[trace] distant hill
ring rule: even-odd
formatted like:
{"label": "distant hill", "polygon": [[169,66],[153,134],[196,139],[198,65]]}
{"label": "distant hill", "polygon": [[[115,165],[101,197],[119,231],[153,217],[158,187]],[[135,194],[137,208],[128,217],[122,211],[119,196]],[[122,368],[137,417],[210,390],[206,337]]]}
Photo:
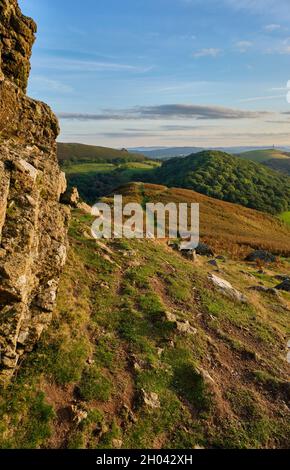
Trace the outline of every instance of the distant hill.
{"label": "distant hill", "polygon": [[[199,147],[192,147],[189,146],[185,147],[158,147],[154,148],[150,147],[140,147],[129,149],[133,152],[141,153],[151,158],[162,159],[160,160],[169,159],[175,157],[183,157],[193,153],[197,153],[204,150],[216,150],[226,152],[232,154],[236,154],[239,156],[245,155],[245,158],[250,159],[255,161],[259,161],[258,156],[264,152],[266,156],[265,158],[266,160],[269,152],[273,152],[273,149],[270,150],[266,147],[244,146],[222,147],[207,147],[203,148]],[[290,147],[281,147],[281,150],[274,150],[278,153],[290,152]],[[262,162],[264,158],[261,157]]]}
{"label": "distant hill", "polygon": [[275,159],[271,159],[265,162],[265,165],[274,170],[279,171],[286,174],[290,176],[290,158],[281,159],[273,158]]}
{"label": "distant hill", "polygon": [[182,159],[177,158],[166,161],[154,174],[154,182],[165,184],[171,187],[179,187],[194,190],[203,194],[219,199],[240,204],[244,206],[274,214],[280,213],[290,209],[290,178],[267,168],[260,164],[249,161],[218,151],[204,151],[199,153],[190,155]]}
{"label": "distant hill", "polygon": [[87,145],[75,143],[58,143],[57,146],[58,158],[61,165],[71,162],[83,162],[106,163],[122,163],[135,161],[143,161],[147,158],[139,153],[133,153],[129,152],[125,149],[121,150],[103,147]]}
{"label": "distant hill", "polygon": [[203,242],[207,243],[218,252],[226,250],[237,256],[243,256],[243,253],[247,253],[249,249],[262,248],[278,254],[290,255],[290,251],[289,238],[290,232],[289,228],[273,216],[235,204],[230,203],[211,198],[202,194],[189,190],[177,188],[168,188],[162,185],[135,183],[130,183],[118,189],[118,193],[124,195],[124,202],[135,201],[143,204],[145,199],[148,202],[160,202],[166,204],[170,202],[180,203],[183,202],[200,204],[200,235]]}
{"label": "distant hill", "polygon": [[239,156],[244,159],[251,160],[256,162],[263,163],[268,162],[266,161],[276,159],[283,160],[287,159],[286,160],[290,158],[290,154],[281,150],[275,149],[263,149],[261,150],[256,150],[240,153]]}
{"label": "distant hill", "polygon": [[249,160],[256,162],[261,163],[274,170],[278,171],[287,175],[290,175],[290,153],[286,151],[279,149],[265,149],[261,150],[257,150],[246,152],[241,153],[237,156],[244,159]]}
{"label": "distant hill", "polygon": [[[154,149],[148,148],[150,149],[143,148],[139,152],[143,154],[150,158],[159,159],[164,160],[162,159],[167,159],[175,157],[183,157],[191,153],[196,153],[202,151],[203,149],[199,147],[173,147],[169,148],[158,148]],[[139,150],[136,149],[137,153]]]}

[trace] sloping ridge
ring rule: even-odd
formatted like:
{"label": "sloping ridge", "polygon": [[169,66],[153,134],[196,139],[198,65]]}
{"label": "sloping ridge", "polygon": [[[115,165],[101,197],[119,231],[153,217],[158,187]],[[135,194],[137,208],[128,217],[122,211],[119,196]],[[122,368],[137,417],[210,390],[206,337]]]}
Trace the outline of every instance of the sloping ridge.
{"label": "sloping ridge", "polygon": [[144,155],[136,153],[129,152],[125,149],[121,150],[98,146],[88,145],[76,143],[60,143],[60,141],[57,145],[57,150],[59,162],[63,164],[73,161],[86,162],[106,163],[117,162],[143,161],[147,158]]}
{"label": "sloping ridge", "polygon": [[290,256],[290,245],[289,240],[290,232],[288,227],[277,218],[265,213],[244,207],[240,205],[218,200],[190,190],[178,188],[170,188],[160,185],[141,183],[130,183],[119,188],[116,192],[123,195],[125,202],[137,201],[142,204],[143,201],[167,204],[172,202],[177,203],[198,203],[200,206],[200,236],[202,241],[211,245],[215,250],[229,253],[233,256],[240,258],[245,256],[252,249],[263,249],[268,250],[278,255]]}

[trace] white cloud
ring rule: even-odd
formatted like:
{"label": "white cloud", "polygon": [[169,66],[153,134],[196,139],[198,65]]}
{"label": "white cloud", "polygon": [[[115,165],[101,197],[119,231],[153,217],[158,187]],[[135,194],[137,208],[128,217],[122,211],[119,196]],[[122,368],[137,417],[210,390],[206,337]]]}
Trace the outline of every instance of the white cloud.
{"label": "white cloud", "polygon": [[202,49],[193,53],[193,57],[196,58],[208,57],[212,57],[214,58],[218,56],[222,52],[221,49],[217,48],[206,48]]}
{"label": "white cloud", "polygon": [[50,79],[39,75],[35,75],[31,77],[30,82],[30,87],[34,90],[44,92],[42,91],[47,91],[59,93],[70,93],[74,91],[74,89],[70,86],[57,80]]}
{"label": "white cloud", "polygon": [[81,73],[109,71],[114,72],[121,72],[144,73],[152,70],[153,66],[147,66],[126,64],[115,62],[111,62],[88,60],[67,59],[63,58],[55,57],[50,58],[42,58],[38,59],[35,65],[39,68],[46,68],[54,70],[59,70],[67,72],[79,72]]}
{"label": "white cloud", "polygon": [[279,50],[280,54],[286,55],[290,54],[290,45],[286,45],[288,46],[284,46],[280,51]]}
{"label": "white cloud", "polygon": [[239,52],[243,53],[247,52],[248,49],[252,47],[253,43],[252,42],[243,40],[244,41],[238,41],[235,45],[235,46],[239,51]]}
{"label": "white cloud", "polygon": [[281,25],[277,24],[269,24],[265,26],[264,29],[269,32],[271,32],[281,29]]}
{"label": "white cloud", "polygon": [[239,102],[254,102],[259,101],[272,100],[284,98],[285,100],[285,94],[281,95],[276,95],[260,96],[247,98],[239,100]]}
{"label": "white cloud", "polygon": [[137,106],[133,108],[113,110],[104,110],[100,113],[93,114],[85,113],[67,113],[63,112],[58,114],[58,118],[65,120],[90,121],[104,121],[149,120],[193,119],[200,120],[221,120],[257,119],[272,113],[261,111],[249,111],[245,110],[228,108],[210,105],[206,106],[190,104],[162,104],[164,105],[146,106]]}

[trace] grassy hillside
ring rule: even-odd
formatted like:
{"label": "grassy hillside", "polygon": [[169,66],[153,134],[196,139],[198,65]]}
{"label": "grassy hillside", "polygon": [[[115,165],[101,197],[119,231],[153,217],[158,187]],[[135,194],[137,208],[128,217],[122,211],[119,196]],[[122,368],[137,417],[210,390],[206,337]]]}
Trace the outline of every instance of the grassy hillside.
{"label": "grassy hillside", "polygon": [[54,319],[38,346],[27,358],[8,389],[0,392],[0,448],[88,448],[92,449],[121,448],[189,449],[196,448],[287,448],[290,440],[289,411],[286,404],[289,399],[288,365],[285,359],[290,295],[282,292],[279,297],[248,290],[251,286],[261,283],[268,288],[277,284],[273,275],[289,272],[289,264],[286,260],[260,274],[254,265],[231,261],[220,262],[221,275],[248,296],[248,303],[240,304],[226,297],[212,285],[207,276],[215,270],[202,257],[195,265],[161,242],[132,240],[97,243],[90,238],[91,218],[75,211],[71,221],[69,258],[62,277]]}
{"label": "grassy hillside", "polygon": [[219,151],[205,151],[199,153],[190,155],[182,159],[177,158],[164,162],[160,169],[156,170],[154,182],[164,184],[171,187],[180,187],[194,190],[203,194],[219,199],[244,205],[244,206],[271,213],[276,214],[289,210],[290,206],[290,178],[280,174],[252,161],[247,161]]}
{"label": "grassy hillside", "polygon": [[285,212],[281,214],[280,214],[279,218],[288,225],[290,225],[290,211],[286,212]]}
{"label": "grassy hillside", "polygon": [[282,173],[284,173],[289,176],[290,176],[290,156],[289,158],[279,159],[271,159],[265,162],[265,165],[274,170],[279,171]]}
{"label": "grassy hillside", "polygon": [[269,160],[275,159],[284,160],[289,158],[289,154],[280,150],[276,149],[265,149],[261,150],[256,150],[240,153],[239,155],[241,158],[253,161],[260,163],[264,163],[268,161]]}
{"label": "grassy hillside", "polygon": [[217,200],[189,190],[172,188],[157,185],[138,183],[126,185],[118,190],[118,193],[123,194],[125,202],[137,201],[143,205],[147,202],[160,202],[166,204],[169,202],[181,203],[183,202],[200,204],[200,233],[202,241],[209,244],[216,252],[230,253],[234,257],[244,258],[251,249],[262,248],[281,255],[290,256],[290,242],[289,244],[290,230],[276,218],[261,212],[243,207],[239,205]]}
{"label": "grassy hillside", "polygon": [[77,187],[82,198],[91,204],[95,203],[98,198],[109,194],[115,189],[124,184],[131,181],[135,181],[151,179],[149,175],[159,166],[159,163],[149,160],[141,162],[132,162],[115,164],[93,163],[70,163],[70,165],[64,165],[63,170],[65,171],[68,183],[70,187],[75,186]]}
{"label": "grassy hillside", "polygon": [[141,154],[130,153],[125,150],[120,150],[103,147],[94,146],[75,143],[57,143],[58,158],[61,165],[68,164],[71,162],[84,162],[107,163],[118,163],[134,161],[143,161],[147,158]]}

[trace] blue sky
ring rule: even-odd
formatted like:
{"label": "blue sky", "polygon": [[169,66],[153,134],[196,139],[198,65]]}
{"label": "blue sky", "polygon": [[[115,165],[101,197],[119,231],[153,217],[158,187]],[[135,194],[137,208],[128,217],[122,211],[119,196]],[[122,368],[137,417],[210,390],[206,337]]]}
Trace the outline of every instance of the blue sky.
{"label": "blue sky", "polygon": [[79,142],[116,147],[194,145],[198,146],[261,145],[289,145],[290,104],[286,101],[287,83],[290,78],[290,0],[84,0],[19,0],[23,11],[38,22],[37,41],[33,49],[32,68],[29,90],[31,96],[47,102],[59,116],[62,131],[59,140],[69,142]]}

